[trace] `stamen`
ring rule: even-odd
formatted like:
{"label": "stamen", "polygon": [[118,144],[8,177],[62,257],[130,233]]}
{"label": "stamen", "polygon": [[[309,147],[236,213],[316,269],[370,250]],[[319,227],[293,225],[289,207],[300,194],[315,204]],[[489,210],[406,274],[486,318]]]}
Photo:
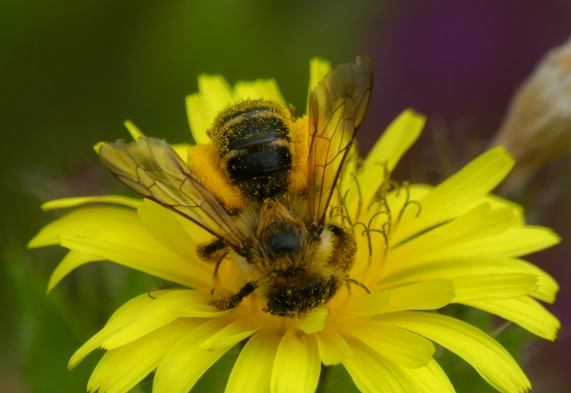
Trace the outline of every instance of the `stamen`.
{"label": "stamen", "polygon": [[337,188],[337,192],[340,205],[336,206],[331,206],[330,215],[331,218],[340,217],[343,223],[346,223],[348,227],[353,227],[352,220],[349,212],[346,205],[346,201],[348,194],[350,190],[346,190],[342,196],[340,193],[340,188]]}
{"label": "stamen", "polygon": [[348,289],[350,293],[351,291],[350,284],[352,284],[356,285],[364,290],[367,294],[371,294],[372,293],[366,285],[359,281],[354,279],[347,276],[347,277],[344,278],[345,280],[348,284]]}
{"label": "stamen", "polygon": [[357,208],[356,217],[360,217],[363,201],[361,189],[360,184],[357,177],[355,173],[354,172],[351,174],[356,186],[357,192],[357,199],[358,197],[357,204]]}
{"label": "stamen", "polygon": [[422,210],[422,207],[418,201],[412,200],[410,198],[410,184],[408,181],[404,181],[400,187],[405,189],[405,200],[399,212],[399,214],[397,218],[396,223],[397,224],[399,223],[406,210],[409,206],[413,205],[417,207],[417,211],[415,217],[416,218],[419,216]]}
{"label": "stamen", "polygon": [[369,227],[362,222],[361,221],[357,222],[353,225],[353,233],[357,225],[359,225],[363,226],[363,231],[361,232],[361,236],[367,236],[368,251],[369,257],[368,261],[368,265],[370,265],[372,254],[372,240],[371,242]]}

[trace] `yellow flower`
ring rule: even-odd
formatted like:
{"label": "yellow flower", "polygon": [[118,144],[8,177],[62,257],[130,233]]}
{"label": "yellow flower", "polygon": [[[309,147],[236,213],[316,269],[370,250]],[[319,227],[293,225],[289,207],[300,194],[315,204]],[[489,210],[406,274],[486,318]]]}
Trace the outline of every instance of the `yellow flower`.
{"label": "yellow flower", "polygon": [[[525,225],[521,207],[488,193],[510,172],[513,162],[503,148],[495,148],[476,158],[455,175],[435,187],[397,183],[389,175],[423,128],[425,118],[408,109],[391,124],[363,162],[354,157],[346,164],[331,213],[355,231],[357,250],[350,277],[362,284],[340,289],[329,302],[298,319],[269,315],[254,292],[233,309],[222,312],[210,303],[214,268],[197,258],[196,247],[212,237],[189,221],[154,202],[118,196],[72,198],[45,203],[44,209],[76,208],[43,228],[30,243],[30,247],[59,245],[70,250],[51,276],[49,290],[74,269],[89,262],[109,260],[162,278],[185,287],[143,293],[118,309],[103,328],[74,353],[69,364],[72,368],[97,347],[105,350],[88,383],[89,392],[126,392],[154,370],[153,393],[183,393],[189,391],[208,368],[230,349],[244,342],[227,383],[226,392],[315,392],[323,365],[342,364],[362,392],[454,392],[454,388],[434,358],[435,343],[457,354],[472,366],[489,383],[501,392],[526,392],[532,385],[509,353],[489,335],[467,323],[436,311],[449,304],[456,303],[484,310],[515,323],[545,339],[554,340],[560,323],[538,301],[552,303],[559,288],[553,277],[519,257],[554,245],[560,240],[550,229]],[[267,98],[286,105],[274,80],[237,83],[232,89],[220,76],[200,76],[198,93],[187,98],[187,110],[195,142],[208,145],[207,130],[218,112],[239,98]],[[217,279],[230,292],[244,285],[244,277],[233,263],[222,264]],[[329,69],[328,62],[313,60],[310,69],[310,89]],[[141,133],[130,123],[125,124],[136,139]],[[176,146],[176,150],[184,158],[189,146]]]}

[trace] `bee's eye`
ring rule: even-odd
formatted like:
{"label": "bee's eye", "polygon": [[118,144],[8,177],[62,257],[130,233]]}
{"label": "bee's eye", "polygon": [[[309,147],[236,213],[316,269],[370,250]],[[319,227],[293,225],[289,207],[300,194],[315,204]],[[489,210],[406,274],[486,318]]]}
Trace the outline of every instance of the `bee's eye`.
{"label": "bee's eye", "polygon": [[276,256],[280,256],[288,254],[298,252],[301,248],[301,243],[299,235],[296,233],[288,231],[274,234],[270,236],[266,239],[266,243],[268,247],[272,254]]}

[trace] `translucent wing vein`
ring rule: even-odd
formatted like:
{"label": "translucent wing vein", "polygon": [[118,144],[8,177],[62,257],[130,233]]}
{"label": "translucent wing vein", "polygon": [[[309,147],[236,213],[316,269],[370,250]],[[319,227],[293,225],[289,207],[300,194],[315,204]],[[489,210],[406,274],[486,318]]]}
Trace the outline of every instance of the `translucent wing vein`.
{"label": "translucent wing vein", "polygon": [[239,248],[243,244],[244,236],[234,223],[233,219],[216,199],[189,170],[185,164],[168,143],[163,140],[141,136],[134,142],[126,143],[122,140],[103,145],[99,151],[100,158],[105,166],[123,183],[141,195],[181,214],[214,235],[224,239],[229,244]]}
{"label": "translucent wing vein", "polygon": [[340,65],[327,75],[312,91],[310,95],[309,120],[310,146],[309,158],[308,193],[310,214],[315,224],[324,224],[326,212],[342,167],[351,147],[369,104],[372,86],[372,68],[369,59],[358,57],[354,63]]}

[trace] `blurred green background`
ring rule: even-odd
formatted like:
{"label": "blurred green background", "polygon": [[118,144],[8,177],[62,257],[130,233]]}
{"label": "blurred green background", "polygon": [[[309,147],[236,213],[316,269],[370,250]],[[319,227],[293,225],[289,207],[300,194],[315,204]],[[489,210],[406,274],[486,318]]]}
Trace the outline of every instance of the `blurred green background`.
{"label": "blurred green background", "polygon": [[[93,356],[69,373],[66,366],[70,354],[102,325],[115,308],[134,295],[162,284],[153,278],[106,263],[80,268],[49,295],[44,294],[49,274],[64,253],[58,249],[25,250],[26,242],[45,224],[57,215],[40,212],[41,202],[57,197],[125,192],[100,166],[91,146],[98,141],[127,137],[121,122],[131,118],[145,133],[175,142],[190,141],[183,98],[197,89],[196,77],[201,73],[222,73],[230,81],[275,76],[286,99],[302,110],[305,106],[308,60],[317,55],[337,63],[349,61],[359,54],[368,54],[375,62],[377,79],[371,112],[361,135],[361,146],[367,146],[399,111],[410,105],[447,125],[448,139],[455,152],[447,163],[435,156],[440,147],[434,123],[412,153],[414,164],[404,164],[401,175],[414,180],[440,180],[482,150],[500,123],[511,95],[548,48],[561,44],[571,31],[571,11],[567,2],[508,1],[458,5],[456,1],[293,1],[285,2],[256,0],[208,2],[204,1],[27,1],[3,0],[0,18],[0,72],[2,128],[0,179],[2,211],[0,233],[0,393],[82,392],[97,356]],[[561,341],[553,345],[530,344],[530,335],[511,327],[497,337],[521,360],[542,392],[565,392],[566,376],[560,364],[569,364],[570,340],[564,328]],[[553,173],[571,174],[567,159],[543,173],[554,178],[547,189],[538,188],[534,195],[549,191],[553,197],[548,205],[535,198],[527,199],[538,223],[553,225],[562,236],[571,235],[569,224],[560,220],[562,212],[570,212],[568,185]],[[458,392],[485,392],[492,391],[455,358],[445,354],[440,360],[455,373]],[[569,267],[562,267],[564,255],[571,255],[567,245],[536,260],[563,282],[569,282]],[[202,391],[221,391],[233,354],[229,353],[196,389]],[[453,309],[491,332],[497,323],[470,311]],[[564,290],[555,311],[566,325],[570,318],[569,297]],[[347,378],[340,369],[332,369],[326,390]]]}

